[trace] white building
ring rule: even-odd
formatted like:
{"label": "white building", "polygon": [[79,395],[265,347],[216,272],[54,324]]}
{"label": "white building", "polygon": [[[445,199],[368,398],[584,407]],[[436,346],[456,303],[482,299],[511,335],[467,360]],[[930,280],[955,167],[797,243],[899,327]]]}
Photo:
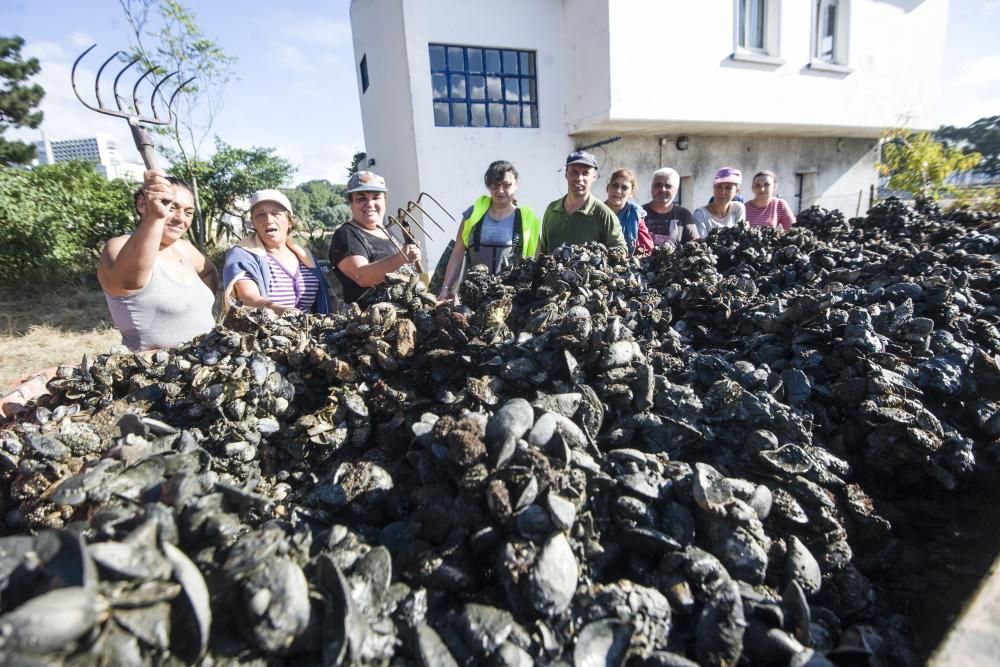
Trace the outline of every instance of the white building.
{"label": "white building", "polygon": [[135,182],[141,182],[144,168],[141,164],[122,161],[115,141],[110,134],[99,133],[93,137],[76,139],[49,141],[44,135],[42,140],[35,143],[37,149],[36,154],[38,164],[51,164],[73,160],[77,160],[94,163],[98,171],[109,179],[120,178]]}
{"label": "white building", "polygon": [[[366,147],[373,169],[388,179],[390,214],[422,191],[433,194],[456,216],[485,190],[481,177],[491,160],[509,159],[520,172],[519,200],[540,211],[567,191],[562,169],[567,152],[619,135],[621,139],[592,149],[602,166],[594,193],[603,200],[607,176],[618,167],[630,167],[639,174],[638,202],[649,201],[650,173],[661,166],[675,167],[682,176],[680,203],[690,209],[708,202],[714,172],[729,165],[744,171],[744,195],[754,172],[768,168],[778,173],[778,191],[797,211],[815,203],[853,215],[867,209],[880,130],[905,121],[911,127],[936,128],[948,0],[506,0],[500,3],[477,0],[351,0],[351,19]],[[432,266],[456,230],[424,242]]]}

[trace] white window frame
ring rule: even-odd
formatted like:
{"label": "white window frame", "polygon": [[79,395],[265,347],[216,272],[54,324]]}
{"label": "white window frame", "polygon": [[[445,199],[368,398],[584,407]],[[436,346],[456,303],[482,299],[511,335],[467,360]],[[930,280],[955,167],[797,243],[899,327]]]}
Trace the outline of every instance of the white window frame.
{"label": "white window frame", "polygon": [[[838,73],[849,73],[853,71],[849,66],[849,49],[851,0],[812,0],[812,14],[809,68],[817,70]],[[836,10],[832,38],[833,42],[832,53],[828,54],[821,53],[824,47],[822,34],[826,26],[826,17],[830,6],[834,6]]]}
{"label": "white window frame", "polygon": [[[735,60],[771,65],[780,65],[785,63],[780,57],[780,32],[781,0],[733,0],[733,51],[731,58]],[[740,4],[759,1],[763,7],[764,16],[763,25],[763,48],[754,48],[743,45],[740,40],[740,29],[744,18]]]}

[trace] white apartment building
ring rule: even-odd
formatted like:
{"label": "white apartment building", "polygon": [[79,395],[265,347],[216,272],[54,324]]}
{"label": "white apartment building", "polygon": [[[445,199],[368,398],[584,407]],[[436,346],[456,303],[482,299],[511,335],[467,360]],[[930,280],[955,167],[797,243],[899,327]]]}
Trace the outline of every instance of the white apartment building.
{"label": "white apartment building", "polygon": [[141,182],[144,168],[141,164],[122,161],[115,141],[109,133],[99,133],[95,136],[86,138],[50,141],[46,138],[36,142],[36,157],[39,164],[51,164],[73,160],[95,163],[98,171],[109,179],[120,178],[135,182]]}
{"label": "white apartment building", "polygon": [[[692,209],[708,202],[713,174],[724,165],[742,169],[746,195],[754,172],[768,168],[778,173],[778,191],[797,211],[816,203],[852,216],[867,209],[870,188],[876,184],[877,139],[882,129],[905,122],[911,127],[936,128],[948,6],[945,0],[613,0],[352,0],[351,19],[366,147],[371,169],[388,179],[390,214],[423,191],[430,193],[456,216],[485,190],[481,176],[493,159],[511,160],[520,173],[519,200],[541,213],[548,203],[567,192],[562,170],[566,154],[577,148],[620,137],[592,149],[602,167],[593,193],[603,200],[607,176],[615,169],[628,166],[639,175],[638,203],[648,202],[652,171],[665,165],[681,173],[680,204]],[[423,241],[431,267],[456,230]]]}

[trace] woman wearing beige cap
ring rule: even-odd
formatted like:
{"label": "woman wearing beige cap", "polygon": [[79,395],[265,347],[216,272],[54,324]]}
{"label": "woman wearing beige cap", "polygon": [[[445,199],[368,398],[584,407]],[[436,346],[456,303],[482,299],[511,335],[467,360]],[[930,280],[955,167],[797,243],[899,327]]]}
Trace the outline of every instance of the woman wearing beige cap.
{"label": "woman wearing beige cap", "polygon": [[309,251],[293,241],[289,235],[294,228],[295,222],[291,204],[285,195],[277,190],[269,189],[256,192],[252,195],[250,213],[254,231],[227,252],[223,272],[225,288],[224,295],[224,309],[228,309],[234,298],[250,307],[267,307],[278,313],[292,308],[303,311],[324,314],[332,311],[329,287],[322,271]]}
{"label": "woman wearing beige cap", "polygon": [[390,237],[383,224],[386,208],[386,187],[383,177],[369,171],[363,171],[352,174],[347,185],[347,194],[353,219],[339,227],[332,237],[329,253],[330,263],[343,288],[344,302],[351,303],[358,301],[367,290],[384,282],[386,274],[396,271],[405,264],[415,262],[421,258],[420,247],[414,244],[400,245]]}

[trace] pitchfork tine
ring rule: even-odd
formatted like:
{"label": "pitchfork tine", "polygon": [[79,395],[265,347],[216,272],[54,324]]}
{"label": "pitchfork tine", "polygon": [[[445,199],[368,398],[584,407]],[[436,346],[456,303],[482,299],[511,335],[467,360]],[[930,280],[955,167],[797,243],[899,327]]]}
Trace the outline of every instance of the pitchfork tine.
{"label": "pitchfork tine", "polygon": [[123,112],[127,111],[123,107],[121,99],[122,99],[118,92],[118,87],[119,81],[126,71],[136,64],[141,58],[136,57],[123,68],[122,69],[115,78],[113,84],[113,91],[118,110]]}
{"label": "pitchfork tine", "polygon": [[168,121],[173,118],[173,105],[174,101],[178,94],[185,86],[193,81],[196,77],[192,77],[187,80],[181,83],[175,90],[169,99],[167,105],[168,117]]}
{"label": "pitchfork tine", "polygon": [[417,199],[418,201],[425,196],[432,200],[442,211],[444,211],[453,222],[457,222],[455,218],[449,213],[447,209],[438,202],[433,196],[426,192],[421,192]]}
{"label": "pitchfork tine", "polygon": [[169,106],[168,109],[168,119],[165,121],[160,119],[160,117],[156,109],[156,99],[159,94],[160,89],[165,82],[172,77],[180,75],[178,70],[168,74],[159,81],[154,88],[151,97],[151,108],[154,121],[160,123],[164,123],[169,122]]}
{"label": "pitchfork tine", "polygon": [[409,211],[405,209],[401,208],[397,211],[401,219],[404,216],[408,217],[428,239],[434,239],[429,234]]}
{"label": "pitchfork tine", "polygon": [[104,106],[100,92],[99,85],[102,74],[107,65],[119,55],[124,55],[123,51],[116,51],[105,61],[98,70],[95,79],[95,95],[98,105],[101,110],[104,110]]}
{"label": "pitchfork tine", "polygon": [[134,112],[136,116],[141,118],[142,116],[140,108],[140,104],[138,94],[139,87],[148,76],[156,71],[156,67],[151,67],[144,72],[137,80],[133,86],[132,95],[134,107]]}
{"label": "pitchfork tine", "polygon": [[71,83],[74,93],[80,102],[86,107],[94,111],[101,111],[96,108],[83,99],[78,90],[76,85],[75,74],[79,62],[92,50],[98,45],[95,43],[81,54],[74,62],[71,72]]}
{"label": "pitchfork tine", "polygon": [[[408,202],[407,207],[413,206],[417,208],[428,218],[440,229],[445,232],[447,231],[424,209],[416,202],[412,200]],[[445,213],[448,214],[448,213],[445,209]],[[410,215],[411,219],[414,216]],[[454,218],[451,219],[454,221]]]}

